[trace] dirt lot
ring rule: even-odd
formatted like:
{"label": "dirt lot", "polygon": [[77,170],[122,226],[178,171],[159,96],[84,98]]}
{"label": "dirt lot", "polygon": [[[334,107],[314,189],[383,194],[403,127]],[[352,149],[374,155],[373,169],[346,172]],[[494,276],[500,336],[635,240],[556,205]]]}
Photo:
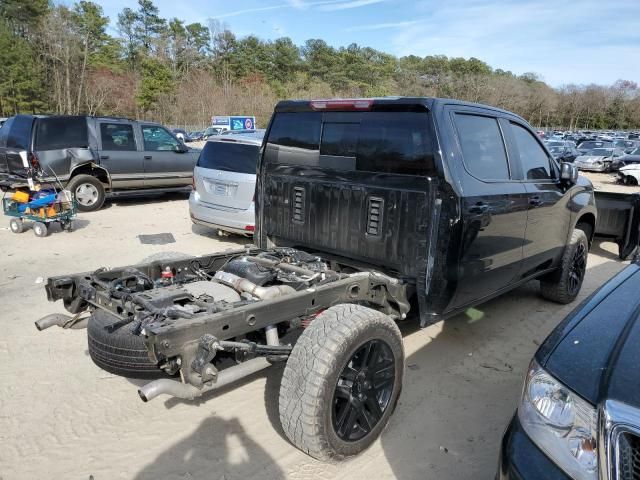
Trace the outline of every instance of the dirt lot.
{"label": "dirt lot", "polygon": [[[319,464],[294,448],[284,439],[277,421],[277,393],[281,370],[276,368],[253,376],[237,388],[211,393],[195,403],[162,397],[145,405],[138,399],[135,383],[109,374],[94,366],[88,356],[85,332],[57,329],[37,332],[32,322],[44,314],[64,311],[62,305],[47,303],[41,279],[51,275],[133,263],[149,254],[166,250],[200,254],[241,246],[246,240],[233,238],[222,241],[206,230],[192,227],[185,198],[173,196],[148,201],[132,200],[109,203],[102,211],[80,215],[76,232],[53,232],[49,238],[38,239],[29,231],[17,236],[4,227],[0,231],[0,302],[3,306],[0,361],[0,479],[119,479],[333,479],[444,479],[493,478],[500,438],[518,402],[523,374],[538,344],[571,309],[540,300],[535,282],[456,318],[420,331],[414,323],[403,324],[407,359],[405,386],[396,412],[381,439],[362,455],[339,466]],[[614,244],[596,244],[589,259],[589,269],[580,298],[584,298],[624,266],[616,257]],[[142,245],[136,235],[171,232],[177,243],[160,246]]]}
{"label": "dirt lot", "polygon": [[616,182],[617,173],[611,173],[607,174],[603,173],[589,172],[581,171],[580,174],[590,179],[593,184],[595,189],[601,191],[628,193],[640,192],[640,186],[627,186]]}

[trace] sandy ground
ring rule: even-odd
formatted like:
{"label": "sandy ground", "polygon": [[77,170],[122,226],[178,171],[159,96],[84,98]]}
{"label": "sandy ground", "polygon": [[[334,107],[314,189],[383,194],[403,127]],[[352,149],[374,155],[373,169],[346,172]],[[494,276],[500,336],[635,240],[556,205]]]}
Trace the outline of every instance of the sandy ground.
{"label": "sandy ground", "polygon": [[627,193],[633,193],[640,192],[640,186],[627,186],[616,182],[617,173],[611,173],[607,174],[603,173],[589,172],[581,171],[580,174],[590,179],[593,184],[595,189],[599,191],[603,191]]}
{"label": "sandy ground", "polygon": [[[48,276],[133,263],[152,253],[167,250],[199,254],[239,247],[247,241],[236,237],[221,241],[206,230],[191,226],[185,197],[172,196],[149,200],[119,200],[94,213],[80,215],[74,233],[54,232],[47,239],[36,238],[30,230],[18,236],[4,227],[0,231],[0,323],[0,479],[138,479],[364,479],[488,479],[494,476],[501,435],[516,407],[524,371],[539,343],[574,306],[561,306],[540,300],[535,281],[480,307],[472,314],[459,316],[420,331],[412,321],[402,325],[407,354],[405,385],[398,408],[383,436],[365,454],[337,466],[318,463],[295,449],[284,439],[277,418],[277,400],[281,369],[275,368],[249,378],[239,387],[211,393],[195,403],[162,397],[144,405],[138,398],[135,383],[109,374],[95,367],[88,356],[85,332],[54,328],[38,333],[32,322],[45,314],[64,311],[61,304],[48,304],[41,281]],[[590,254],[588,273],[579,299],[584,298],[625,266],[616,257],[614,244],[597,243]],[[177,243],[161,246],[142,245],[136,235],[171,232]]]}

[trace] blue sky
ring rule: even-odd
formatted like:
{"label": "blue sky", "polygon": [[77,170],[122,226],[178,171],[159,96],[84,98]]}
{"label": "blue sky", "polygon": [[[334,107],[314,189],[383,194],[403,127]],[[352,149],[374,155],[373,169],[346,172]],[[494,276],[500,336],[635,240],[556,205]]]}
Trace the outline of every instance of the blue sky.
{"label": "blue sky", "polygon": [[[206,23],[208,17],[221,20],[238,36],[254,34],[266,40],[288,35],[298,46],[310,38],[321,38],[337,48],[354,42],[400,56],[412,54],[420,56],[443,54],[448,56],[477,57],[494,67],[518,73],[535,72],[555,87],[570,83],[583,84],[592,83],[609,84],[621,78],[640,82],[640,0],[483,0],[454,0],[448,1],[416,0],[154,0],[164,18],[178,17],[187,21]],[[136,5],[132,0],[97,0],[115,25],[117,13],[125,7]]]}

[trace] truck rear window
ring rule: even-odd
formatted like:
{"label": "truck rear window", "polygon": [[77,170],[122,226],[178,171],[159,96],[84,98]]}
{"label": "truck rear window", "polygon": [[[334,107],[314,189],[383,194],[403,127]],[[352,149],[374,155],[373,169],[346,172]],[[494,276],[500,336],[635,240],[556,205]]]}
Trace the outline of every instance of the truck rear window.
{"label": "truck rear window", "polygon": [[269,134],[265,156],[266,162],[311,166],[325,168],[416,175],[431,175],[434,169],[433,140],[429,125],[428,112],[283,112],[275,114]]}
{"label": "truck rear window", "polygon": [[205,146],[201,153],[197,163],[198,167],[239,173],[256,174],[256,167],[259,154],[260,146],[241,143],[222,141],[209,141]]}
{"label": "truck rear window", "polygon": [[57,117],[41,118],[36,121],[35,150],[43,151],[70,148],[85,148],[89,147],[87,122],[86,117]]}

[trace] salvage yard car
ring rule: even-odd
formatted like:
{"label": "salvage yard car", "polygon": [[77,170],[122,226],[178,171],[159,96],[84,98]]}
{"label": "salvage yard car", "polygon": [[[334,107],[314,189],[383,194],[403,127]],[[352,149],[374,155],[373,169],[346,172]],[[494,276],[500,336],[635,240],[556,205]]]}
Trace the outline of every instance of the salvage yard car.
{"label": "salvage yard car", "polygon": [[612,170],[619,170],[621,167],[629,165],[640,164],[640,148],[636,148],[630,152],[623,155],[615,159],[612,164]]}
{"label": "salvage yard car", "polygon": [[[581,289],[597,216],[592,185],[569,163],[558,164],[522,117],[491,107],[446,99],[393,97],[381,99],[286,101],[278,103],[268,129],[257,169],[255,248],[196,257],[167,258],[124,267],[51,277],[45,282],[49,301],[61,300],[74,317],[52,314],[35,322],[39,330],[55,325],[71,328],[87,327],[89,352],[96,365],[118,375],[136,377],[162,376],[138,389],[143,402],[164,394],[191,399],[280,362],[286,362],[279,397],[280,418],[285,435],[299,449],[320,460],[339,459],[361,453],[380,435],[396,405],[403,383],[404,349],[397,323],[416,316],[422,326],[444,319],[537,278],[544,298],[563,304],[572,303]],[[219,369],[223,359],[231,359],[236,365]]]}
{"label": "salvage yard car", "polygon": [[640,164],[637,163],[632,164],[620,167],[618,171],[616,180],[620,183],[627,185],[640,185]]}
{"label": "salvage yard car", "polygon": [[0,185],[4,188],[18,188],[26,185],[31,171],[39,172],[41,183],[62,184],[74,195],[80,211],[92,211],[101,208],[107,196],[133,192],[139,195],[159,192],[190,191],[192,174],[199,152],[188,148],[172,133],[159,124],[111,117],[18,115],[8,119],[6,123],[0,130]]}
{"label": "salvage yard car", "polygon": [[503,439],[497,480],[541,480],[549,479],[614,480],[637,480],[640,476],[640,370],[638,363],[640,354],[640,266],[637,262],[623,270],[578,307],[551,333],[538,350],[528,370],[520,404]]}
{"label": "salvage yard car", "polygon": [[574,164],[578,169],[582,170],[600,172],[611,172],[613,169],[613,162],[618,158],[625,154],[622,150],[615,148],[595,148],[587,153],[579,156],[574,160]]}
{"label": "salvage yard car", "polygon": [[256,168],[265,131],[236,135],[211,137],[203,149],[193,173],[193,188],[189,200],[189,209],[192,223],[216,229],[220,232],[252,236],[255,228],[255,206],[254,202],[256,181]]}

